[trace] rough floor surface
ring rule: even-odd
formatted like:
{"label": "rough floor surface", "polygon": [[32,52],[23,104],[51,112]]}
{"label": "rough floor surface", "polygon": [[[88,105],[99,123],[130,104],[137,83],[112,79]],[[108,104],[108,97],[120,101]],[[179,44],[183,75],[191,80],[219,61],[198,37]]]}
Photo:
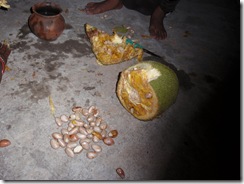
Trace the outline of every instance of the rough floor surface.
{"label": "rough floor surface", "polygon": [[[165,26],[168,33],[168,39],[161,41],[145,38],[140,35],[148,35],[149,17],[125,8],[96,15],[87,15],[80,11],[89,1],[85,0],[52,0],[61,6],[63,10],[62,14],[66,22],[66,28],[62,34],[57,40],[50,42],[41,40],[32,33],[28,26],[28,19],[31,14],[30,10],[31,6],[40,1],[34,0],[8,0],[11,7],[8,11],[0,9],[0,39],[8,41],[12,50],[7,62],[8,70],[4,73],[0,86],[0,139],[7,139],[11,140],[11,145],[0,149],[0,179],[5,180],[122,180],[116,173],[116,168],[121,167],[125,173],[125,180],[227,180],[240,180],[240,174],[240,3],[218,1],[181,0],[175,11],[165,19]],[[85,22],[111,33],[114,27],[124,25],[130,27],[134,32],[131,36],[147,49],[161,55],[163,59],[158,59],[144,53],[144,60],[153,59],[168,65],[177,73],[180,81],[180,90],[175,104],[159,117],[151,121],[140,121],[131,116],[121,105],[115,92],[118,75],[121,71],[138,61],[132,60],[115,65],[105,66],[98,65],[84,31]],[[94,105],[98,107],[104,120],[114,129],[118,130],[119,134],[113,146],[103,146],[103,151],[94,159],[87,159],[84,152],[72,158],[68,157],[62,148],[55,150],[50,147],[51,134],[61,129],[56,125],[50,110],[49,97],[53,100],[56,116],[70,113],[73,106],[87,107]]]}

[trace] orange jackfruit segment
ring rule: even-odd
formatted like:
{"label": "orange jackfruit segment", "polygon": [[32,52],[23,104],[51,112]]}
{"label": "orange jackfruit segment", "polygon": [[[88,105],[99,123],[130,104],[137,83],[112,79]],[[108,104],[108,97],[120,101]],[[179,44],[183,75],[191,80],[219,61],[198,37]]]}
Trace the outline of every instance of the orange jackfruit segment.
{"label": "orange jackfruit segment", "polygon": [[86,33],[89,38],[92,45],[92,50],[97,58],[97,62],[100,64],[105,65],[116,64],[133,58],[137,58],[138,61],[141,61],[143,56],[143,49],[139,48],[134,48],[134,46],[126,43],[126,37],[123,37],[123,38],[119,36],[115,33],[112,34],[114,35],[110,35],[86,23],[85,27]]}
{"label": "orange jackfruit segment", "polygon": [[119,95],[120,99],[124,107],[132,114],[136,117],[142,119],[140,118],[147,117],[153,115],[157,112],[157,97],[154,92],[148,81],[146,71],[142,69],[143,70],[133,70],[129,72],[126,72],[121,74],[120,84],[119,90],[120,88]]}

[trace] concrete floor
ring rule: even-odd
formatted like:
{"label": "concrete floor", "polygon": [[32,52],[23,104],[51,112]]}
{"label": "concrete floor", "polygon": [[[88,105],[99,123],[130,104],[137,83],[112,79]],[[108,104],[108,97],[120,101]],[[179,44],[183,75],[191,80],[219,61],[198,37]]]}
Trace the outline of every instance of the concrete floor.
{"label": "concrete floor", "polygon": [[[219,0],[215,1],[183,0],[179,3],[175,11],[165,19],[165,26],[168,32],[168,38],[163,41],[141,38],[142,33],[148,35],[148,29],[149,17],[125,8],[92,16],[87,15],[77,10],[87,5],[88,0],[74,0],[70,1],[52,0],[61,5],[66,23],[66,28],[63,33],[56,41],[50,42],[40,40],[30,31],[27,23],[31,6],[40,1],[36,0],[8,0],[11,7],[8,11],[0,10],[0,35],[1,41],[8,40],[12,49],[7,65],[11,70],[5,72],[0,85],[0,139],[7,139],[11,140],[11,145],[0,149],[0,179],[5,180],[122,180],[115,172],[116,168],[121,167],[125,172],[125,180],[240,180],[241,176],[240,169],[241,165],[240,152],[240,10],[240,4],[229,4]],[[131,38],[138,40],[146,48],[162,56],[165,59],[157,59],[145,54],[144,60],[155,59],[171,66],[177,72],[180,82],[180,90],[176,103],[158,118],[148,122],[143,122],[134,118],[121,106],[115,93],[116,84],[119,72],[137,62],[133,60],[115,65],[101,66],[97,64],[89,43],[86,38],[84,30],[84,23],[88,23],[109,32],[116,26],[124,25],[129,26],[135,31]],[[50,113],[49,96],[52,97],[56,110],[55,115],[69,114],[74,105],[85,107],[95,105],[100,109],[102,118],[112,127],[120,132],[112,147],[103,146],[103,151],[97,158],[90,160],[82,153],[72,158],[68,157],[62,149],[55,150],[50,147],[51,134],[56,131],[60,131]]]}

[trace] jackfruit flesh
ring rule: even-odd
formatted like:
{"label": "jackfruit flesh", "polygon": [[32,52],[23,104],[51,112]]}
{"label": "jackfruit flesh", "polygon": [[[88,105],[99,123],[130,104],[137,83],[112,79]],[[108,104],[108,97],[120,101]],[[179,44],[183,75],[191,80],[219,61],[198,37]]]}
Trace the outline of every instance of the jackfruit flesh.
{"label": "jackfruit flesh", "polygon": [[112,34],[114,35],[110,35],[88,24],[86,24],[86,32],[89,38],[92,45],[92,50],[94,53],[97,59],[98,63],[105,65],[114,64],[122,62],[137,57],[137,60],[140,61],[142,60],[143,52],[144,51],[140,48],[134,48],[133,45],[129,44],[126,43],[126,37],[121,37],[115,33]]}
{"label": "jackfruit flesh", "polygon": [[147,116],[148,114],[152,114],[156,109],[157,111],[157,98],[154,92],[154,91],[150,85],[149,80],[147,73],[147,71],[143,69],[139,69],[135,70],[131,70],[130,72],[123,73],[122,80],[123,86],[121,89],[121,98],[126,107],[129,111],[129,112],[138,117],[143,116]]}
{"label": "jackfruit flesh", "polygon": [[7,0],[0,0],[0,7],[3,7],[8,9],[9,7],[10,9],[10,5],[7,4]]}

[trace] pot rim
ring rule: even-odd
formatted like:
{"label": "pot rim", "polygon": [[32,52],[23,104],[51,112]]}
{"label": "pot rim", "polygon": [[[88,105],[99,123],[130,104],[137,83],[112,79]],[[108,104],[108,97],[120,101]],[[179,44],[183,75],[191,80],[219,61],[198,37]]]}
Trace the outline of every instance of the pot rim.
{"label": "pot rim", "polygon": [[[53,2],[45,1],[44,2],[40,2],[33,5],[31,8],[33,12],[41,16],[48,17],[53,17],[57,16],[63,12],[63,11],[59,4]],[[59,12],[58,14],[52,15],[48,15],[48,16],[41,14],[36,11],[37,9],[43,7],[48,7],[46,6],[50,7],[49,6],[58,10]]]}

